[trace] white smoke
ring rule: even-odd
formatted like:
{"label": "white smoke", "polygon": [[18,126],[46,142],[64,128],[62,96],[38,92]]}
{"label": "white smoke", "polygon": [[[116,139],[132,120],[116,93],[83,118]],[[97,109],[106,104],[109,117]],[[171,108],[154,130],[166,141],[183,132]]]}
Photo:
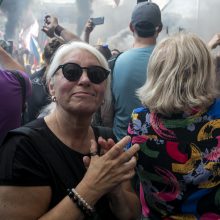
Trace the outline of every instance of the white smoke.
{"label": "white smoke", "polygon": [[[163,30],[160,35],[159,40],[165,37],[169,34],[176,32],[183,29],[187,31],[193,32],[199,35],[203,39],[207,42],[214,34],[220,32],[218,21],[220,16],[219,17],[220,0],[187,0],[183,1],[177,0],[151,0],[158,4],[162,10],[162,21],[164,25]],[[105,42],[109,43],[110,48],[118,47],[123,50],[127,48],[128,49],[132,44],[132,33],[126,28],[128,28],[132,11],[137,1],[135,0],[127,0],[120,4],[119,7],[112,8],[112,6],[103,3],[103,4],[96,0],[93,4],[93,16],[105,16],[105,24],[96,27],[91,35],[91,42],[94,44],[100,38],[105,44]],[[124,30],[127,30],[127,35],[124,34]]]}
{"label": "white smoke", "polygon": [[[91,10],[92,14],[88,14],[88,10],[77,10],[76,1],[81,2],[81,0],[68,0],[69,4],[69,11],[65,10],[64,14],[61,4],[51,3],[51,5],[48,4],[46,9],[42,2],[37,8],[34,4],[30,5],[30,10],[32,10],[38,19],[39,22],[43,22],[43,19],[45,12],[50,13],[55,12],[55,15],[59,18],[60,24],[68,28],[75,33],[77,33],[77,19],[84,18],[89,16],[94,17],[105,16],[105,24],[96,26],[91,35],[91,44],[95,44],[98,40],[104,43],[108,43],[110,48],[117,48],[121,50],[125,50],[131,47],[133,42],[132,34],[129,30],[129,24],[132,11],[138,0],[120,0],[120,4],[116,7],[114,0],[84,0],[83,2],[92,2],[92,6]],[[220,0],[187,0],[183,1],[177,0],[152,0],[152,2],[156,2],[162,10],[162,21],[164,25],[163,31],[160,35],[159,40],[164,37],[174,32],[178,32],[181,28],[187,31],[195,32],[207,42],[214,34],[220,32],[218,21],[219,21],[219,16]],[[25,13],[25,21],[31,21],[30,17],[27,12],[27,7],[23,7],[23,11],[19,10],[15,10],[10,15],[14,17],[18,20],[21,20],[19,15]],[[2,4],[2,11],[6,12],[6,8],[9,12],[10,7],[16,5],[7,3],[12,2],[22,4],[27,1],[27,0],[4,0],[8,7],[8,8]],[[1,22],[1,26],[3,26],[4,21],[2,18]],[[28,0],[30,2],[34,2],[34,0]],[[51,10],[51,6],[55,9]],[[16,27],[15,23],[11,22]],[[12,31],[7,33],[12,33]]]}

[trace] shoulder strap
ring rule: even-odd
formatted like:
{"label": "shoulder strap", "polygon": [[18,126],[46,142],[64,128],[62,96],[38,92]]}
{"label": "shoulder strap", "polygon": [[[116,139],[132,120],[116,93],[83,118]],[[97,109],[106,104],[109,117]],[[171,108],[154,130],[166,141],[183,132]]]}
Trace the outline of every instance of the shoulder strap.
{"label": "shoulder strap", "polygon": [[[70,182],[69,176],[73,175],[69,172],[69,171],[68,167],[63,163],[60,163],[60,158],[57,154],[55,148],[54,150],[50,150],[54,148],[41,147],[39,148],[38,148],[41,153],[47,157],[45,158],[50,158],[49,160],[54,170],[58,175],[56,176],[60,177],[60,181],[62,184],[63,189],[66,189],[66,183]],[[45,141],[42,137],[42,136],[37,133],[34,128],[26,126],[21,126],[23,127],[20,127],[10,131],[8,134],[8,135],[13,134],[18,134],[27,136],[31,136],[32,139],[34,143],[44,143]],[[32,132],[35,132],[34,135],[30,135],[34,133]]]}
{"label": "shoulder strap", "polygon": [[26,106],[25,101],[26,103],[26,85],[24,77],[23,78],[22,74],[15,70],[10,70],[11,73],[16,77],[20,84],[22,91],[22,112],[24,113]]}
{"label": "shoulder strap", "polygon": [[122,53],[120,53],[116,55],[111,57],[108,61],[109,67],[111,70],[111,72],[112,74],[114,69],[115,63],[117,59]]}

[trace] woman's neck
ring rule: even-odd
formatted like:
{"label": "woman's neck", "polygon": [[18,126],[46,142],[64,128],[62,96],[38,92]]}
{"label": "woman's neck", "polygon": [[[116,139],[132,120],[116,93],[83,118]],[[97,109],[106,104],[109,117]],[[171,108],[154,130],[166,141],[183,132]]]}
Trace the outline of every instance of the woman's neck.
{"label": "woman's neck", "polygon": [[93,130],[90,125],[91,121],[91,118],[79,117],[72,117],[74,116],[65,117],[63,114],[61,118],[59,112],[55,111],[55,112],[45,117],[45,121],[50,130],[57,136],[57,138],[61,140],[64,144],[72,149],[77,151],[81,153],[88,153],[89,151],[90,145],[90,141],[91,139],[95,139],[94,135]]}

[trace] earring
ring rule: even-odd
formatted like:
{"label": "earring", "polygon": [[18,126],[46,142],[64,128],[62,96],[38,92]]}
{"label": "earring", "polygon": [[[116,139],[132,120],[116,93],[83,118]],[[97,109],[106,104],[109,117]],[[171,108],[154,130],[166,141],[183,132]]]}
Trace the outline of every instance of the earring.
{"label": "earring", "polygon": [[56,102],[56,97],[54,96],[52,96],[52,102]]}

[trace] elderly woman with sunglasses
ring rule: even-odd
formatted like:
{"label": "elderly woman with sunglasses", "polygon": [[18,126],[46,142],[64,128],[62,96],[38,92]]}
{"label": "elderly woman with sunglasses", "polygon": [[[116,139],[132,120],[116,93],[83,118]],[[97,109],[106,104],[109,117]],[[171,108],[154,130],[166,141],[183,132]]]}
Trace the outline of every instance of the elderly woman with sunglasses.
{"label": "elderly woman with sunglasses", "polygon": [[49,220],[97,219],[137,219],[139,215],[139,201],[136,195],[131,189],[130,180],[134,174],[134,168],[136,164],[135,154],[140,148],[136,144],[127,151],[124,151],[124,146],[131,140],[128,136],[115,144],[113,138],[105,139],[99,135],[101,128],[91,127],[91,119],[93,114],[102,103],[104,96],[108,96],[106,89],[110,83],[108,64],[100,52],[88,44],[80,42],[72,42],[59,48],[50,64],[47,74],[47,83],[55,108],[49,115],[38,119],[16,130],[9,132],[0,149],[0,207],[1,219],[29,220],[34,219]]}

